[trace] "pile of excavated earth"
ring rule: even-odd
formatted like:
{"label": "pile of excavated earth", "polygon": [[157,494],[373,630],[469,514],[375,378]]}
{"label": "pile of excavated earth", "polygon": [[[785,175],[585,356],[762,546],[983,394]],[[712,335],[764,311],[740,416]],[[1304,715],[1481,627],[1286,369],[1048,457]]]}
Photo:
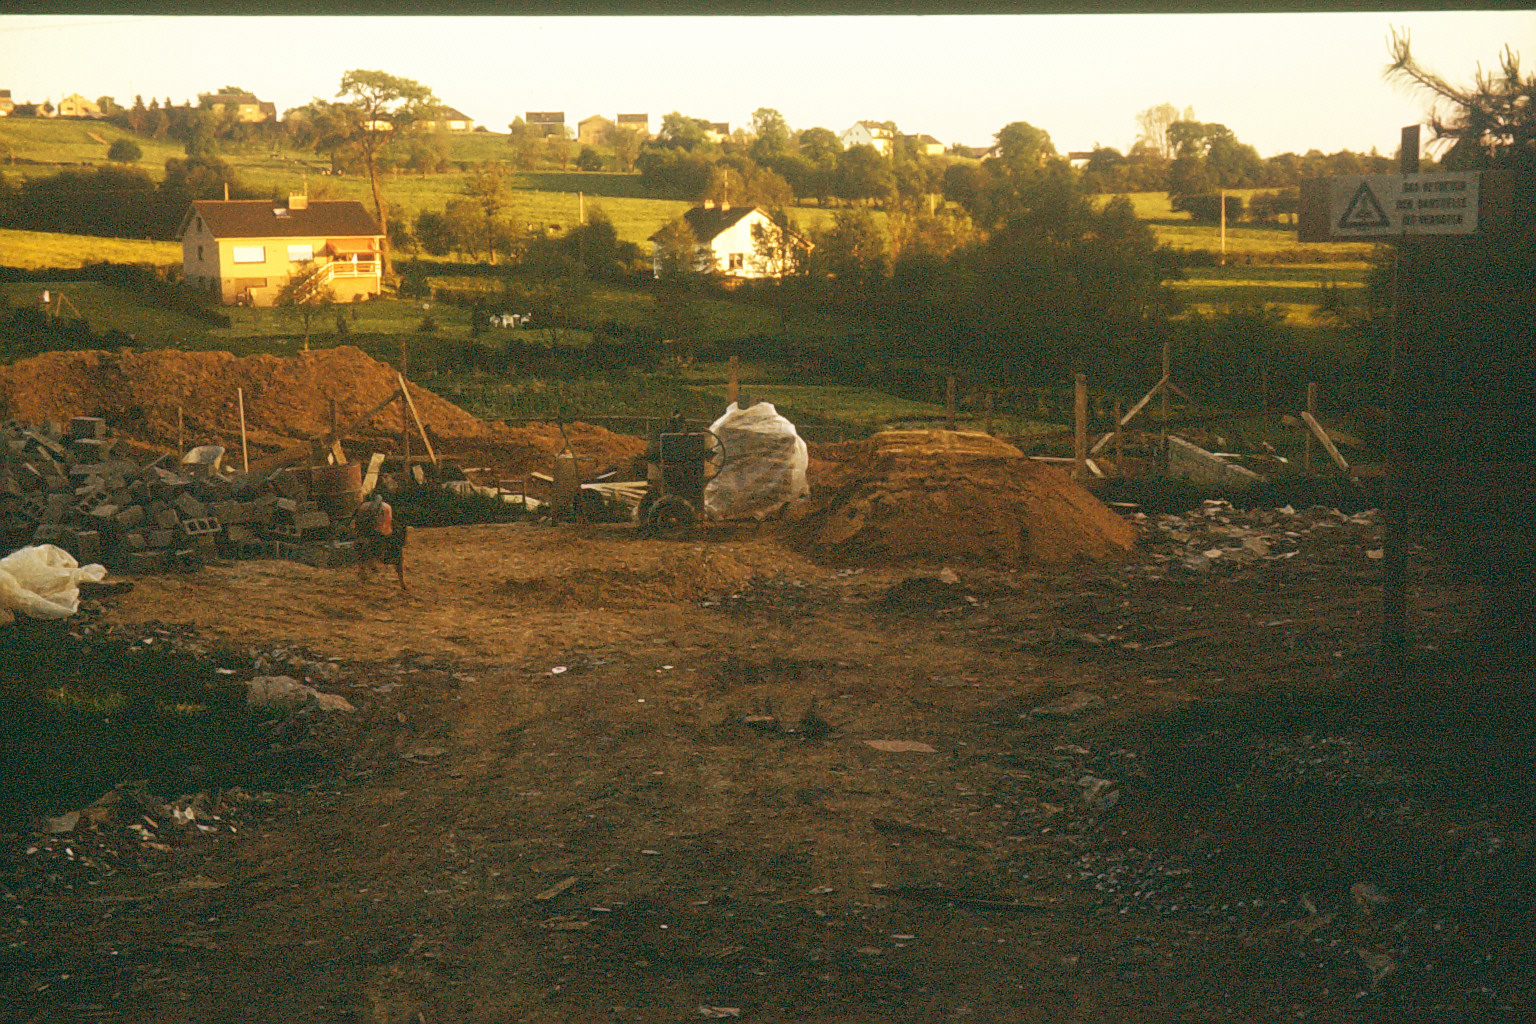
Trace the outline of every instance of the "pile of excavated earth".
{"label": "pile of excavated earth", "polygon": [[898,431],[877,435],[868,441],[817,447],[822,470],[808,506],[795,518],[788,537],[806,552],[850,560],[934,560],[1010,566],[1108,560],[1125,556],[1135,547],[1136,529],[1059,470],[1025,458],[1017,448],[984,434],[943,431]]}
{"label": "pile of excavated earth", "polygon": [[[811,472],[812,496],[784,523],[784,539],[809,556],[845,560],[908,560],[1016,566],[1116,559],[1132,551],[1136,530],[1059,470],[1025,459],[1018,449],[983,434],[946,431],[889,432],[863,442],[815,446]],[[209,443],[240,452],[242,411],[251,458],[288,449],[378,410],[401,385],[397,370],[350,346],[283,357],[175,350],[54,352],[0,368],[0,417],[15,426],[34,425],[25,438],[12,430],[11,463],[59,445],[103,444],[97,429],[87,442],[67,435],[87,418],[103,422],[117,439],[142,449],[145,457]],[[645,442],[585,424],[533,424],[518,429],[483,420],[414,384],[408,390],[436,452],[491,483],[550,468],[553,457],[569,444],[585,469],[627,469]],[[398,452],[402,433],[414,430],[407,409],[398,401],[347,433],[344,443],[356,460],[373,451]],[[116,507],[91,517],[98,522],[118,518],[139,499],[171,501],[161,490],[184,482],[161,479],[175,464],[162,464],[137,496],[116,493],[133,484],[127,463],[96,504]],[[203,503],[180,518],[199,520],[195,529],[229,533],[209,504],[231,495],[199,495]],[[66,503],[63,482],[37,483],[64,518],[85,495]],[[285,512],[314,495],[283,493]],[[131,510],[115,532],[126,536],[139,521]],[[80,473],[62,462],[37,476]],[[190,541],[177,534],[163,548]],[[159,561],[139,556],[146,570]],[[93,512],[81,504],[76,519]],[[155,508],[168,524],[172,513]]]}

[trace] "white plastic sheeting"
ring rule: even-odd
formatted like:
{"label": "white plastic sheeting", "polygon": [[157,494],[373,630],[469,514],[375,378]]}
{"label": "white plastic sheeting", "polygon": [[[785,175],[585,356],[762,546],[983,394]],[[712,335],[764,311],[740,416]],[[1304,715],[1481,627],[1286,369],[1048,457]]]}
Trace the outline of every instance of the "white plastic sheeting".
{"label": "white plastic sheeting", "polygon": [[79,607],[79,582],[84,581],[100,582],[106,575],[106,569],[97,563],[81,567],[67,551],[50,543],[22,548],[0,560],[0,625],[12,624],[18,614],[44,619],[66,618],[75,614]]}
{"label": "white plastic sheeting", "polygon": [[786,504],[808,496],[809,490],[806,476],[808,449],[791,422],[777,412],[771,403],[759,402],[743,410],[734,403],[709,427],[721,440],[726,455],[722,470],[705,486],[704,498],[707,512],[716,519],[749,516],[763,517],[773,513]]}

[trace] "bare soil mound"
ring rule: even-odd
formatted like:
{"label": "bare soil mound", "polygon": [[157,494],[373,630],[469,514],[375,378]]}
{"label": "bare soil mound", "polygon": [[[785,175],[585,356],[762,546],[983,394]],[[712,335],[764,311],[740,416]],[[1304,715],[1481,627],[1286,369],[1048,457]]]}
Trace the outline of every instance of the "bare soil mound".
{"label": "bare soil mound", "polygon": [[785,528],[788,540],[810,556],[852,560],[895,559],[968,562],[994,565],[1057,564],[1124,557],[1134,548],[1136,529],[1059,470],[962,439],[877,436],[856,449],[820,452],[822,460],[810,503]]}
{"label": "bare soil mound", "polygon": [[[185,446],[212,443],[238,449],[242,390],[247,437],[253,449],[275,449],[329,430],[334,399],[337,422],[343,425],[373,410],[398,387],[397,370],[354,347],[344,346],[281,357],[266,355],[238,357],[226,352],[136,351],[80,351],[48,353],[0,368],[0,417],[35,422],[91,415],[106,419],[112,434],[152,448],[169,449],[177,444],[179,409]],[[412,383],[409,393],[430,436],[445,449],[504,475],[542,467],[566,442],[554,425],[515,429],[487,422]],[[565,427],[573,449],[593,465],[620,465],[643,449],[643,443],[583,423]],[[401,434],[407,413],[396,404],[353,435],[389,452]]]}

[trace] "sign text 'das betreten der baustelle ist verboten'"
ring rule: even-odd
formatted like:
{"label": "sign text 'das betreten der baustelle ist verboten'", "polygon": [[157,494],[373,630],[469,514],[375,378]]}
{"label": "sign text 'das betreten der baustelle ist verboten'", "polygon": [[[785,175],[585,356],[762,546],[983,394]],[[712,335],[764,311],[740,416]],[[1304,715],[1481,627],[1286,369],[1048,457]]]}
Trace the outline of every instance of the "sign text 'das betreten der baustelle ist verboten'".
{"label": "sign text 'das betreten der baustelle ist verboten'", "polygon": [[1329,179],[1329,217],[1332,235],[1339,238],[1360,238],[1440,234],[1473,234],[1478,226],[1480,171],[1428,174],[1355,176],[1337,176]]}

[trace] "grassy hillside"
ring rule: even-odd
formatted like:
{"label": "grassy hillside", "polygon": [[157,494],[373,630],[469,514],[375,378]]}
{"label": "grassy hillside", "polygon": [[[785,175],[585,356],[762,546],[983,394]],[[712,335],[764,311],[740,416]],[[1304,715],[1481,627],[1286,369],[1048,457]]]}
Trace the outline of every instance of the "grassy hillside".
{"label": "grassy hillside", "polygon": [[182,260],[181,245],[176,242],[146,241],[0,229],[0,265],[30,270],[51,269],[74,269],[89,263],[108,262],[161,265],[179,265]]}

